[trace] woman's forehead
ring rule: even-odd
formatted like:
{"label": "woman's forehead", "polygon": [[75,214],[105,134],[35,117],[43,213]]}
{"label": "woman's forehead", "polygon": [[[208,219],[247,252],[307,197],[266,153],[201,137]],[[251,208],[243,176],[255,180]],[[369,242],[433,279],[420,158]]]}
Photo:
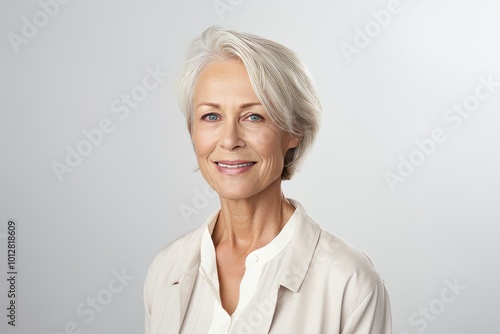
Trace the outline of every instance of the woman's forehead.
{"label": "woman's forehead", "polygon": [[222,105],[228,102],[242,104],[258,103],[259,101],[252,87],[247,71],[241,62],[237,63],[233,62],[216,62],[206,66],[200,73],[195,84],[195,88],[193,94],[193,101],[196,108],[199,104],[206,103],[210,103]]}

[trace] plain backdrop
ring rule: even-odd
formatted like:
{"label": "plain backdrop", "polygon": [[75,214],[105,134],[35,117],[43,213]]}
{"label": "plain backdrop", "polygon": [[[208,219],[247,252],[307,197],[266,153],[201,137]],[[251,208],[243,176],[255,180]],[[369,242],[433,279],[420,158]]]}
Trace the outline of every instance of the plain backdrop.
{"label": "plain backdrop", "polygon": [[[430,333],[497,333],[500,327],[499,210],[500,190],[500,113],[500,2],[492,0],[460,1],[346,1],[210,0],[188,1],[69,1],[1,0],[0,5],[0,106],[0,277],[1,333],[143,333],[142,288],[148,265],[156,253],[173,240],[203,223],[219,204],[198,171],[188,133],[173,92],[173,80],[182,63],[188,43],[209,26],[216,24],[266,37],[288,46],[303,59],[315,80],[323,106],[322,125],[317,141],[297,176],[283,184],[286,196],[301,201],[309,215],[322,226],[368,254],[385,280],[392,304],[394,334]],[[7,326],[7,222],[13,218],[17,224],[17,327]],[[393,187],[387,182],[387,173],[392,173]],[[83,152],[79,159],[68,152]],[[431,139],[438,132],[440,143]],[[94,133],[93,144],[86,138]]]}

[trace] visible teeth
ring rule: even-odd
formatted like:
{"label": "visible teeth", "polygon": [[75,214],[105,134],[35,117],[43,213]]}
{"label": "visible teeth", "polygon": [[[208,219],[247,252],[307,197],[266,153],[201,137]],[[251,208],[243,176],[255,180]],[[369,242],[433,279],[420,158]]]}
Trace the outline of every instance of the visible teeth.
{"label": "visible teeth", "polygon": [[224,168],[240,168],[252,165],[255,163],[251,162],[250,163],[234,165],[230,165],[221,163],[216,163],[220,166]]}

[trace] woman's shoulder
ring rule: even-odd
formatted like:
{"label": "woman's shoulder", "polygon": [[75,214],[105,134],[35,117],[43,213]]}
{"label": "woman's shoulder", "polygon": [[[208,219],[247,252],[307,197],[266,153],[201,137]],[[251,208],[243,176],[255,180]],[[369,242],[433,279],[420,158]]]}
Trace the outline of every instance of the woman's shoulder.
{"label": "woman's shoulder", "polygon": [[[350,244],[342,238],[326,230],[314,219],[310,217],[299,202],[289,198],[298,210],[298,216],[301,223],[297,229],[297,241],[293,243],[295,251],[297,247],[301,249],[308,245],[303,240],[308,240],[315,243],[310,272],[327,274],[336,282],[358,281],[373,285],[380,279],[380,275],[370,259],[364,252]],[[300,256],[300,251],[298,255],[296,251],[293,254]],[[311,237],[316,234],[318,237]]]}
{"label": "woman's shoulder", "polygon": [[379,273],[368,255],[361,250],[355,247],[340,237],[328,231],[322,229],[315,254],[315,261],[323,262],[327,261],[331,280],[337,282],[341,281],[359,286],[363,285],[368,288],[376,284],[381,278]]}
{"label": "woman's shoulder", "polygon": [[322,277],[325,283],[324,290],[339,298],[342,311],[342,321],[345,331],[351,333],[360,331],[361,317],[375,317],[376,312],[378,325],[385,328],[384,333],[388,332],[387,328],[390,324],[390,306],[387,292],[384,281],[373,263],[366,253],[352,245],[343,239],[327,231],[322,230],[318,244],[317,256],[328,260],[329,265],[325,272],[326,275]]}
{"label": "woman's shoulder", "polygon": [[170,279],[176,279],[186,267],[196,263],[199,259],[201,239],[203,231],[206,226],[203,225],[183,235],[167,245],[156,254],[152,262],[151,262],[148,275],[161,276],[167,277]]}
{"label": "woman's shoulder", "polygon": [[179,257],[180,252],[184,253],[188,252],[197,246],[199,247],[203,231],[206,226],[202,225],[193,230],[190,231],[179,237],[162,248],[156,255],[154,261],[161,261],[162,258]]}

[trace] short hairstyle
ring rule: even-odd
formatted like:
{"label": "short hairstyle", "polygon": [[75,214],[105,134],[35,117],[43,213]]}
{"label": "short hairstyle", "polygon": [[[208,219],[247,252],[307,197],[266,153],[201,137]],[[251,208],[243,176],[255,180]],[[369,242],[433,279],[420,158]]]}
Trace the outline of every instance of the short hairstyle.
{"label": "short hairstyle", "polygon": [[303,63],[293,51],[278,43],[252,34],[238,32],[218,26],[212,26],[205,30],[199,37],[192,41],[188,48],[186,61],[176,78],[177,97],[179,105],[187,120],[190,133],[193,120],[193,92],[198,75],[207,64],[216,61],[241,60],[247,70],[251,84],[259,100],[274,123],[280,128],[294,136],[302,137],[298,146],[290,149],[286,154],[281,179],[288,180],[294,175],[313,143],[319,129],[321,109],[321,105],[312,79],[309,72]]}

